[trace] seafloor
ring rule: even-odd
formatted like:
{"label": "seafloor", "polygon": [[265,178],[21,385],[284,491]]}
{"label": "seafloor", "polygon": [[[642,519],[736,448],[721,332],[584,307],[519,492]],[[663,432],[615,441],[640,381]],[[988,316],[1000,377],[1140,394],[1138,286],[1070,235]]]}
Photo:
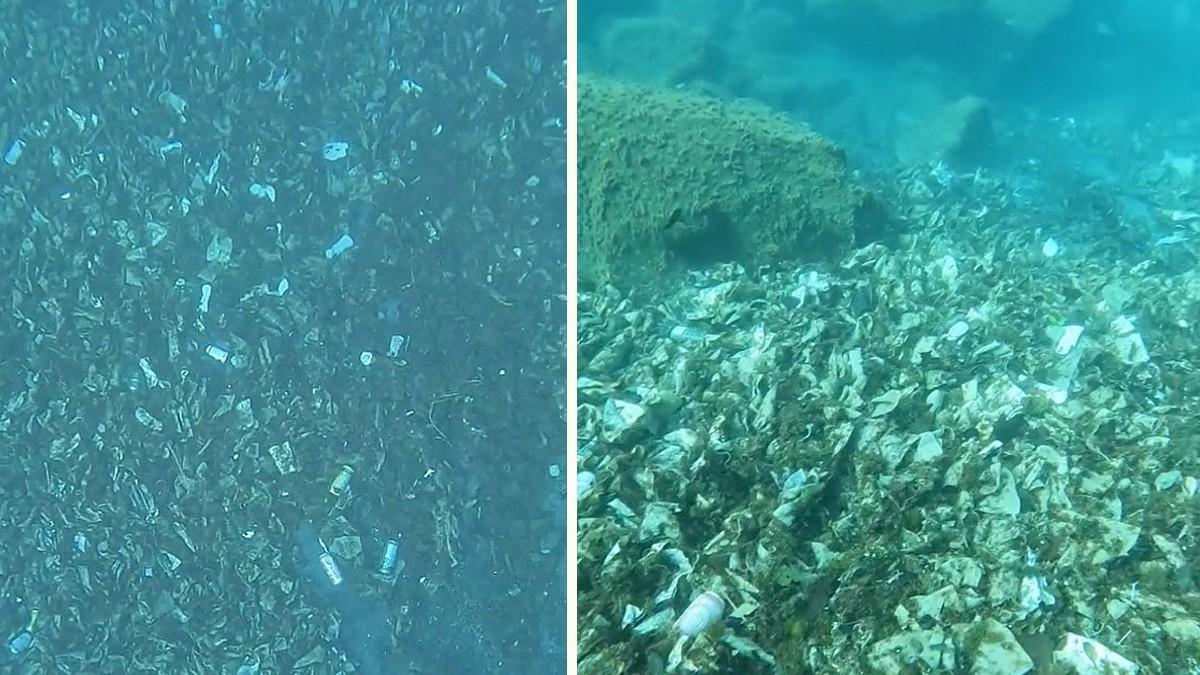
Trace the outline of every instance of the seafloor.
{"label": "seafloor", "polygon": [[[862,243],[834,261],[746,270],[734,263],[705,268],[632,292],[602,285],[579,298],[579,609],[580,673],[1183,673],[1200,666],[1200,597],[1193,577],[1200,465],[1198,452],[1200,277],[1195,265],[1200,218],[1193,159],[1156,150],[1186,135],[1186,122],[1149,128],[1132,149],[1117,130],[1076,120],[1027,117],[997,124],[995,139],[1022,162],[964,172],[939,163],[863,175],[894,213],[894,236]],[[671,625],[693,598],[712,590],[725,600],[724,618],[696,637],[683,637]]]}

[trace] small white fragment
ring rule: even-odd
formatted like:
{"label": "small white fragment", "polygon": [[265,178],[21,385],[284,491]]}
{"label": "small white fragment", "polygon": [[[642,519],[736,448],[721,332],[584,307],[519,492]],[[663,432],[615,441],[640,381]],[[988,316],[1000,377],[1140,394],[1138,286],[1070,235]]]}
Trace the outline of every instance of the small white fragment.
{"label": "small white fragment", "polygon": [[182,118],[188,106],[185,99],[171,91],[164,91],[159,95],[158,100],[160,103],[174,112]]}
{"label": "small white fragment", "polygon": [[230,355],[228,351],[219,346],[210,344],[205,349],[205,354],[220,363],[225,363],[228,359]]}
{"label": "small white fragment", "polygon": [[395,358],[407,344],[407,338],[402,335],[393,335],[390,340],[387,355],[390,358]]}
{"label": "small white fragment", "polygon": [[139,359],[138,364],[150,388],[158,387],[159,382],[159,378],[151,366],[148,358],[144,357]]}
{"label": "small white fragment", "polygon": [[956,259],[949,255],[946,255],[934,262],[932,271],[938,275],[944,283],[951,286],[956,285],[959,273],[959,269]]}
{"label": "small white fragment", "polygon": [[933,461],[943,455],[943,447],[940,439],[936,432],[926,431],[918,435],[916,441],[916,449],[913,455],[913,460],[922,463]]}
{"label": "small white fragment", "polygon": [[214,158],[210,164],[210,166],[205,176],[205,180],[206,184],[211,185],[214,183],[216,175],[219,169],[222,155],[219,152]]}
{"label": "small white fragment", "polygon": [[201,295],[198,306],[199,313],[203,314],[209,312],[209,305],[213,289],[211,284],[206,283],[201,286]]}
{"label": "small white fragment", "polygon": [[1151,358],[1147,348],[1140,334],[1134,333],[1132,334],[1119,337],[1115,340],[1115,348],[1119,359],[1127,365],[1137,365],[1148,362]]}
{"label": "small white fragment", "polygon": [[1062,356],[1068,355],[1076,345],[1084,330],[1084,327],[1079,325],[1067,325],[1062,330],[1062,334],[1056,344],[1056,353]]}
{"label": "small white fragment", "polygon": [[323,147],[323,158],[328,161],[335,161],[343,159],[347,156],[349,147],[348,143],[340,141],[327,142]]}
{"label": "small white fragment", "polygon": [[16,165],[23,153],[26,144],[24,140],[18,138],[14,140],[6,152],[3,158],[5,164],[12,166]]}
{"label": "small white fragment", "polygon": [[338,586],[343,583],[344,578],[336,562],[330,553],[326,551],[319,556],[319,562],[328,579],[333,586]]}
{"label": "small white fragment", "polygon": [[683,635],[689,637],[694,636],[717,623],[722,618],[725,608],[725,602],[719,595],[712,591],[706,591],[693,600],[675,622],[674,627]]}
{"label": "small white fragment", "polygon": [[1112,320],[1110,327],[1117,336],[1125,336],[1134,332],[1135,328],[1133,320],[1126,316],[1122,315]]}
{"label": "small white fragment", "polygon": [[1023,675],[1034,670],[1035,664],[1008,627],[993,619],[986,619],[973,626],[972,631],[976,636],[969,641],[975,643],[974,652],[967,657],[972,665],[970,672],[977,675],[988,673],[1003,673],[1007,675]]}
{"label": "small white fragment", "polygon": [[582,471],[577,474],[577,500],[581,500],[594,488],[597,479],[594,473],[587,471]]}
{"label": "small white fragment", "polygon": [[1068,394],[1067,390],[1059,386],[1041,383],[1037,383],[1037,388],[1046,398],[1056,405],[1064,405],[1068,399]]}
{"label": "small white fragment", "polygon": [[360,353],[359,358],[360,363],[365,367],[369,367],[373,363],[374,359],[374,354],[369,351],[365,350]]}
{"label": "small white fragment", "polygon": [[249,193],[256,198],[263,199],[272,203],[276,202],[276,192],[274,186],[270,184],[261,184],[256,182],[251,184],[248,189]]}
{"label": "small white fragment", "polygon": [[703,445],[704,441],[698,433],[690,429],[684,428],[680,428],[666,434],[662,439],[666,442],[675,445],[689,452],[697,450]]}
{"label": "small white fragment", "polygon": [[560,465],[556,464],[551,464],[548,468],[548,475],[552,478],[557,478],[561,476],[561,469]]}
{"label": "small white fragment", "polygon": [[1157,491],[1166,491],[1177,485],[1183,480],[1183,476],[1181,472],[1177,470],[1166,471],[1161,473],[1154,479],[1154,486]]}
{"label": "small white fragment", "polygon": [[1077,675],[1131,675],[1138,672],[1138,666],[1098,641],[1072,633],[1068,633],[1061,647],[1053,653],[1053,663],[1070,668]]}
{"label": "small white fragment", "polygon": [[963,337],[969,330],[969,325],[964,321],[959,320],[949,327],[945,336],[949,341],[957,341]]}
{"label": "small white fragment", "polygon": [[644,611],[637,607],[636,606],[627,604],[625,608],[621,624],[621,628],[624,629],[628,628],[636,624],[644,615]]}
{"label": "small white fragment", "polygon": [[1057,256],[1060,252],[1060,247],[1056,240],[1053,237],[1046,239],[1042,246],[1042,253],[1045,257],[1049,258]]}
{"label": "small white fragment", "polygon": [[803,469],[798,469],[786,477],[783,483],[781,493],[781,498],[786,501],[795,499],[802,491],[808,480],[808,473]]}
{"label": "small white fragment", "polygon": [[340,238],[333,243],[330,247],[325,250],[324,254],[327,259],[332,259],[340,255],[353,246],[354,242],[353,238],[348,234],[343,234]]}
{"label": "small white fragment", "polygon": [[704,332],[696,328],[689,326],[680,325],[672,327],[668,333],[668,337],[674,341],[684,343],[695,343],[702,342],[705,337]]}
{"label": "small white fragment", "polygon": [[485,71],[487,79],[494,84],[502,89],[506,89],[508,85],[490,66],[487,66]]}
{"label": "small white fragment", "polygon": [[1048,590],[1048,584],[1044,576],[1026,575],[1021,582],[1021,595],[1020,606],[1027,615],[1037,610],[1043,606],[1052,606],[1056,603],[1056,599]]}
{"label": "small white fragment", "polygon": [[267,294],[275,296],[282,296],[290,289],[290,284],[287,278],[281,278],[274,289],[267,287]]}

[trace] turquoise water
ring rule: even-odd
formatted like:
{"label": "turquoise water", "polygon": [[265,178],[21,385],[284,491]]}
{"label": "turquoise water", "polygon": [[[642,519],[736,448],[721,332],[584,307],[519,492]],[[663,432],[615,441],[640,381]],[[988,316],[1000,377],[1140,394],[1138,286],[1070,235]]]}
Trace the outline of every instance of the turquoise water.
{"label": "turquoise water", "polygon": [[[877,1],[583,2],[580,18],[581,92],[580,157],[580,266],[591,274],[579,297],[579,484],[580,673],[1184,673],[1200,669],[1200,607],[1193,531],[1200,503],[1199,435],[1200,201],[1198,93],[1200,8],[1190,2]],[[859,189],[874,196],[880,209],[850,220],[836,207],[859,203]],[[704,259],[687,254],[716,236]]]}

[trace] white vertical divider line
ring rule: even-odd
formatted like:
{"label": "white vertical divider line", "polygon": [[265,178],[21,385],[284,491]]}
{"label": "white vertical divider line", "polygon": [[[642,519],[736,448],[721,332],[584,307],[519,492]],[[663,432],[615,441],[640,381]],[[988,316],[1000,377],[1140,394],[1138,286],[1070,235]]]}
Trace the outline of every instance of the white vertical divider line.
{"label": "white vertical divider line", "polygon": [[578,578],[577,535],[577,455],[578,431],[577,408],[577,248],[578,236],[577,87],[578,61],[577,24],[578,13],[577,0],[567,0],[567,228],[567,372],[566,394],[567,400],[567,527],[567,622],[566,633],[568,662],[566,671],[570,675],[577,675],[578,651],[578,609],[577,600]]}

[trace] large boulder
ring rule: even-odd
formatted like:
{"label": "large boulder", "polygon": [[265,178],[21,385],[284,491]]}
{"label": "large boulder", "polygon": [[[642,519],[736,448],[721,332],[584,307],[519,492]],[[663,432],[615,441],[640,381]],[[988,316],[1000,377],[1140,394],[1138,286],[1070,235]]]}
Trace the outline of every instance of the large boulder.
{"label": "large boulder", "polygon": [[897,140],[897,156],[902,162],[909,164],[942,161],[970,168],[984,162],[993,142],[990,107],[987,101],[975,96],[965,96],[920,119]]}
{"label": "large boulder", "polygon": [[582,282],[628,285],[653,279],[671,271],[722,261],[736,261],[754,267],[792,260],[837,259],[863,229],[882,222],[877,200],[850,180],[842,151],[806,127],[753,102],[726,102],[688,91],[649,88],[583,75],[579,81],[579,269]]}

